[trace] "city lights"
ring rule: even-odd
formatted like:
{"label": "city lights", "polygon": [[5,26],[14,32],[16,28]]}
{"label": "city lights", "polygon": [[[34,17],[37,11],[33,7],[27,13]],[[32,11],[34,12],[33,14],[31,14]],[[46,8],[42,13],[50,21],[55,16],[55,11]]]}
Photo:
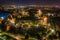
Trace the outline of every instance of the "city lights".
{"label": "city lights", "polygon": [[[17,6],[14,5],[8,6],[9,9],[6,9],[6,8],[4,10],[2,9],[2,11],[5,11],[1,13],[4,13],[5,15],[2,14],[0,17],[0,29],[1,31],[7,33],[10,36],[12,37],[12,40],[14,39],[14,40],[17,39],[17,40],[35,40],[36,39],[36,40],[51,40],[51,39],[53,40],[53,39],[55,39],[55,36],[56,36],[56,39],[59,39],[60,40],[60,38],[58,37],[59,36],[59,33],[60,31],[59,30],[60,28],[59,28],[58,24],[60,24],[60,23],[58,23],[58,22],[60,19],[58,21],[56,21],[57,20],[57,18],[60,18],[59,16],[56,16],[59,15],[60,12],[56,10],[57,8],[56,9],[55,8],[51,8],[51,7],[38,7],[36,6],[36,7],[26,7],[25,5],[24,7],[21,6],[22,7],[18,6],[18,9]],[[7,40],[11,40],[6,38]],[[10,9],[12,7],[13,9]],[[14,36],[11,36],[11,35],[14,35]],[[6,12],[5,10],[7,10]],[[57,17],[55,18],[55,17]],[[9,33],[11,33],[9,34]],[[10,8],[9,8],[10,7]],[[58,9],[59,10],[59,9]],[[12,11],[12,12],[11,11]],[[11,13],[10,12],[11,12]],[[57,35],[58,35],[58,36]]]}

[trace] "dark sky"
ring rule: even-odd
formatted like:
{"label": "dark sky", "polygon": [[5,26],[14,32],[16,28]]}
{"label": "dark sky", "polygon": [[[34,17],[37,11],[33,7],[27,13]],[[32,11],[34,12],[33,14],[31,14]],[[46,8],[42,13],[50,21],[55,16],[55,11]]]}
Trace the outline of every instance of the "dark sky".
{"label": "dark sky", "polygon": [[32,4],[36,5],[34,4],[38,5],[36,4],[41,5],[56,5],[60,6],[60,0],[0,0],[0,4],[4,4],[13,5],[11,4],[20,5],[34,5]]}

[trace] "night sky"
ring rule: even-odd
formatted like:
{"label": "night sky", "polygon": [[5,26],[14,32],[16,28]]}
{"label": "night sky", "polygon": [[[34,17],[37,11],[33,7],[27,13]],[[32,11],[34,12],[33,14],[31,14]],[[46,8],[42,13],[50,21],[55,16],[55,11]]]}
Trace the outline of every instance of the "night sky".
{"label": "night sky", "polygon": [[11,5],[15,4],[16,5],[56,5],[60,6],[60,0],[0,0],[0,4],[4,4]]}

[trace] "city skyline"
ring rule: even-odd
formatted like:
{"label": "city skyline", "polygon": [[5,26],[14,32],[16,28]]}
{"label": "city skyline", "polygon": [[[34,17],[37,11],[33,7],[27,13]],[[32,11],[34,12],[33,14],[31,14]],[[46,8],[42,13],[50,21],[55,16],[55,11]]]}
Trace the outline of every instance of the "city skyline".
{"label": "city skyline", "polygon": [[52,5],[56,6],[60,6],[60,0],[0,0],[0,4],[11,5],[51,5],[52,7]]}

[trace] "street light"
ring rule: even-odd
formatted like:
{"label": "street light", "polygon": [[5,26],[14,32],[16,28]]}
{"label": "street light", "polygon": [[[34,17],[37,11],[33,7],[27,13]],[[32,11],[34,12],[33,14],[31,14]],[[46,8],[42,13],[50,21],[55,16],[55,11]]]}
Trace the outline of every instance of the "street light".
{"label": "street light", "polygon": [[1,17],[1,19],[4,19],[4,17]]}

